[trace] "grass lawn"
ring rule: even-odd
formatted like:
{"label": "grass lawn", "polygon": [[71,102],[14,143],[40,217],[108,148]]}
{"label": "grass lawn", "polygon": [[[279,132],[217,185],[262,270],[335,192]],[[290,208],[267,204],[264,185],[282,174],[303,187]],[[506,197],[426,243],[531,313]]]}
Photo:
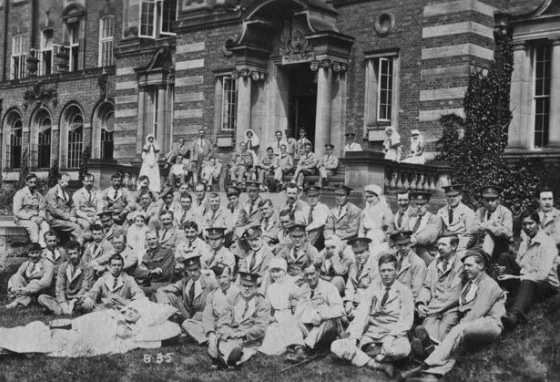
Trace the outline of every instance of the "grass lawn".
{"label": "grass lawn", "polygon": [[[135,350],[123,355],[117,355],[67,359],[46,357],[41,355],[18,355],[0,356],[0,381],[205,381],[350,381],[383,381],[387,379],[384,374],[347,365],[335,359],[330,355],[302,366],[278,373],[287,366],[280,357],[267,357],[259,354],[236,371],[221,371],[213,369],[205,349],[191,343],[182,344],[154,350]],[[458,361],[453,371],[445,377],[445,381],[560,381],[560,297],[558,296],[542,304],[535,306],[529,317],[529,323],[503,336],[492,345],[464,355]],[[4,307],[6,303],[5,286],[7,279],[0,274],[0,327],[12,327],[26,324],[35,320],[50,321],[55,316],[45,316],[39,307],[9,312]],[[155,363],[158,353],[170,355],[170,362]],[[146,354],[153,358],[149,364],[144,361]]]}

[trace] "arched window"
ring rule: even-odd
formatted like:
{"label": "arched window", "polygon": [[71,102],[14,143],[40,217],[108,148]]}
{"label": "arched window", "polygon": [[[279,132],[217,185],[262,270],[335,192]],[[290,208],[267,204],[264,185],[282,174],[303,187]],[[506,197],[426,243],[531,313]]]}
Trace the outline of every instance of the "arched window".
{"label": "arched window", "polygon": [[22,139],[23,125],[20,113],[12,112],[7,118],[6,132],[10,135],[7,141],[7,167],[11,169],[17,169],[21,167],[22,155]]}
{"label": "arched window", "polygon": [[101,152],[100,159],[113,159],[114,153],[114,139],[113,135],[114,127],[114,111],[110,111],[105,114],[102,121],[101,132]]}
{"label": "arched window", "polygon": [[67,115],[68,136],[67,143],[67,168],[76,168],[80,167],[83,148],[84,119],[81,110],[76,106],[72,106],[70,110],[68,110]]}
{"label": "arched window", "polygon": [[37,163],[39,168],[49,168],[51,165],[51,150],[52,128],[52,122],[50,116],[46,114],[40,117],[38,125],[38,135],[37,158],[38,162]]}

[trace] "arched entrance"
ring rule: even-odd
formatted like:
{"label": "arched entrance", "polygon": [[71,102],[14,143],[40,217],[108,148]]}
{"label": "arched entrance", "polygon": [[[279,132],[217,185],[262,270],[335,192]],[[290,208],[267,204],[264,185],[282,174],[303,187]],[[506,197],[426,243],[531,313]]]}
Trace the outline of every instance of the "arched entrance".
{"label": "arched entrance", "polygon": [[245,11],[243,33],[229,49],[235,56],[238,97],[236,142],[241,142],[246,129],[251,128],[259,134],[262,142],[272,142],[275,130],[291,130],[295,135],[300,128],[305,128],[308,136],[314,143],[316,153],[322,155],[325,143],[333,143],[341,152],[345,125],[346,69],[354,38],[338,33],[336,26],[337,11],[329,4],[313,0],[267,0],[255,3]]}

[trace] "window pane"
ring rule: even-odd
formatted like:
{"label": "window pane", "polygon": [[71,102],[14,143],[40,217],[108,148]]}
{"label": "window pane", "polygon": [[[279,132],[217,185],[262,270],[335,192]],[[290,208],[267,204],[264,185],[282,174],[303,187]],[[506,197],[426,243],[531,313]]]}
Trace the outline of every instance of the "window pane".
{"label": "window pane", "polygon": [[222,79],[222,123],[222,130],[230,131],[235,130],[236,126],[236,111],[237,97],[236,80],[235,80],[229,76],[223,76]]}
{"label": "window pane", "polygon": [[377,107],[378,111],[378,121],[391,122],[392,100],[392,96],[393,92],[392,85],[393,80],[392,77],[393,58],[379,58],[378,67],[378,103]]}
{"label": "window pane", "polygon": [[143,1],[141,11],[141,19],[140,34],[141,36],[154,37],[154,21],[155,3],[151,1]]}
{"label": "window pane", "polygon": [[535,46],[534,61],[534,134],[535,147],[540,148],[548,146],[550,110],[550,91],[551,83],[550,79],[551,65],[551,45],[541,45],[536,47]]}
{"label": "window pane", "polygon": [[51,130],[49,129],[39,133],[38,140],[38,168],[46,168],[50,167],[51,141]]}
{"label": "window pane", "polygon": [[172,25],[176,18],[177,3],[176,0],[164,0],[162,5],[161,30],[162,33],[173,33]]}

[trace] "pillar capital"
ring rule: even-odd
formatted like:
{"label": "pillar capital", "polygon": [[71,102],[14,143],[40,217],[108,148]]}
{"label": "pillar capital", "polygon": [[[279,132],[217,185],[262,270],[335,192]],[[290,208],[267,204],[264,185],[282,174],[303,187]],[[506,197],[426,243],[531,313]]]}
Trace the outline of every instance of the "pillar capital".
{"label": "pillar capital", "polygon": [[519,40],[521,41],[513,41],[512,43],[512,47],[513,51],[524,51],[528,50],[529,46],[528,42],[523,40]]}
{"label": "pillar capital", "polygon": [[556,36],[551,38],[550,39],[552,46],[560,46],[560,36]]}

